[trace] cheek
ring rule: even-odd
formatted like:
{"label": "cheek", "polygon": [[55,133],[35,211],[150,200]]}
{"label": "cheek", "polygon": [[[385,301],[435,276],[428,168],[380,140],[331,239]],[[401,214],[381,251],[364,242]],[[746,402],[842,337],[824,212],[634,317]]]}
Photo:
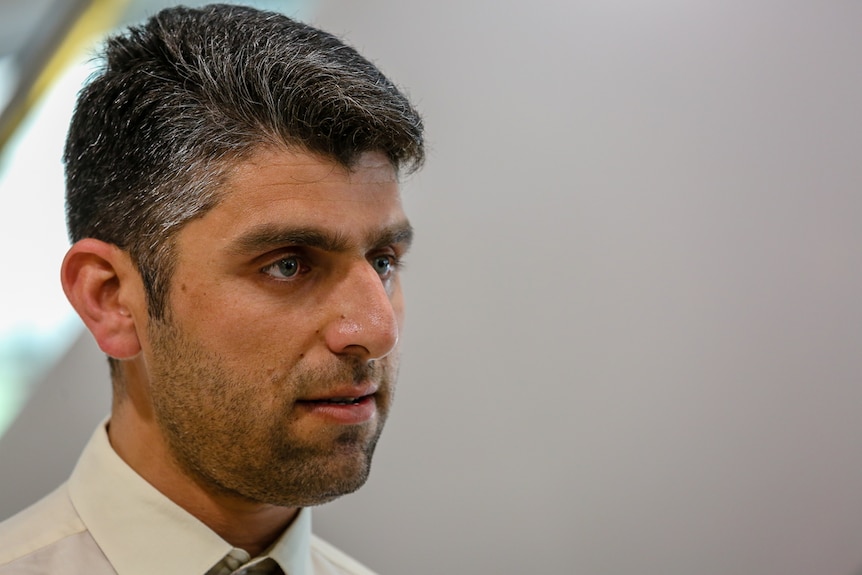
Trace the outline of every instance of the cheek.
{"label": "cheek", "polygon": [[196,341],[198,345],[236,376],[249,378],[250,382],[265,388],[282,386],[313,354],[309,352],[314,347],[315,330],[307,314],[275,309],[271,306],[259,310],[243,300],[212,309],[198,308],[190,312],[194,317],[184,319],[185,333]]}
{"label": "cheek", "polygon": [[403,332],[405,321],[405,308],[403,298],[401,295],[400,290],[397,295],[393,298],[392,303],[393,308],[399,329],[399,333]]}

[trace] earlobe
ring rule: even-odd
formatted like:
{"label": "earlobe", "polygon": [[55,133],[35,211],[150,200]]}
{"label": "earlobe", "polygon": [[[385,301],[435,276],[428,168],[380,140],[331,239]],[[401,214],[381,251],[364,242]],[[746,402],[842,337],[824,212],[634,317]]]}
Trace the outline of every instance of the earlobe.
{"label": "earlobe", "polygon": [[96,239],[86,238],[74,244],[64,258],[61,271],[61,280],[64,292],[71,304],[95,338],[99,346],[108,356],[118,359],[130,359],[140,352],[141,346],[137,333],[135,309],[131,307],[143,296],[139,278],[128,254],[116,246]]}

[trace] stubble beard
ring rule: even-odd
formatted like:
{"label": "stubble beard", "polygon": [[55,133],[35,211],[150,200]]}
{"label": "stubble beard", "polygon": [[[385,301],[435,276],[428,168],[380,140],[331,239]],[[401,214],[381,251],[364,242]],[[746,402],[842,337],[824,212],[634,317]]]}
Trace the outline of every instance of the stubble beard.
{"label": "stubble beard", "polygon": [[[150,328],[153,358],[150,385],[156,422],[178,466],[204,490],[249,501],[287,507],[303,507],[321,504],[359,489],[369,477],[372,458],[386,419],[397,372],[397,356],[366,365],[345,361],[330,368],[295,370],[288,380],[262,382],[259,373],[236,374],[228,370],[218,356],[210,353],[189,339],[170,322],[160,322]],[[355,381],[379,381],[376,419],[366,424],[323,430],[311,437],[296,438],[288,430],[300,418],[293,408],[294,398],[332,382]],[[290,389],[291,393],[279,396],[277,389]],[[261,390],[273,392],[262,398]]]}

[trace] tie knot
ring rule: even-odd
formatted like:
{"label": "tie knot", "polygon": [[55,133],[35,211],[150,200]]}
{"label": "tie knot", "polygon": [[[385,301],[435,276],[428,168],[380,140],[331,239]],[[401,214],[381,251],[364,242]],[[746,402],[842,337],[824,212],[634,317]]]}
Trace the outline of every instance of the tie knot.
{"label": "tie knot", "polygon": [[237,575],[285,575],[284,572],[276,562],[271,558],[267,557],[260,561],[237,571]]}
{"label": "tie knot", "polygon": [[209,575],[285,575],[284,572],[276,562],[272,558],[268,557],[262,558],[249,562],[249,557],[247,553],[240,549],[234,549],[206,574]]}

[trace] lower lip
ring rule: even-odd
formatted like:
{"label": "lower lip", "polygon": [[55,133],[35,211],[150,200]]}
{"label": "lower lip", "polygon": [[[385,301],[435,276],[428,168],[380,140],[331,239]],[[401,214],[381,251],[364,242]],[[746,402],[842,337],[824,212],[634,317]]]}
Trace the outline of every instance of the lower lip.
{"label": "lower lip", "polygon": [[329,419],[336,423],[346,425],[363,423],[373,418],[376,413],[376,403],[373,396],[367,396],[355,403],[349,404],[340,404],[321,402],[300,402],[299,405],[305,410],[311,414]]}

